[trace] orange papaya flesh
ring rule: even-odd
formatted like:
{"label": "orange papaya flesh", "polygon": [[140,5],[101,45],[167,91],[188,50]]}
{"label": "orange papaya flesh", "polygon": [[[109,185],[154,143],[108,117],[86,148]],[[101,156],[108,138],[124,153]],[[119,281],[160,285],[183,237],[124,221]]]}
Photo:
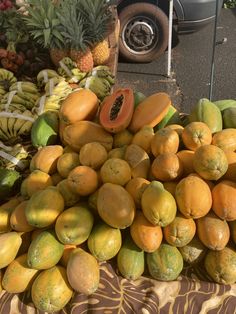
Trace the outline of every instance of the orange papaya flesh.
{"label": "orange papaya flesh", "polygon": [[132,118],[133,113],[134,109],[134,94],[132,89],[128,88],[120,88],[115,90],[112,94],[105,98],[102,105],[99,118],[100,118],[100,123],[103,127],[103,128],[112,133],[117,133],[127,128]]}

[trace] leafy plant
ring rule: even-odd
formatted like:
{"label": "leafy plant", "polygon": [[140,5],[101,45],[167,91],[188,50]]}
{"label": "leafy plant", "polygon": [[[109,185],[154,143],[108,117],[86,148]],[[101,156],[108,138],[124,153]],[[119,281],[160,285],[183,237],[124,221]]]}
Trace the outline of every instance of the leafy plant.
{"label": "leafy plant", "polygon": [[224,7],[227,8],[236,8],[236,0],[225,0],[224,3]]}
{"label": "leafy plant", "polygon": [[0,28],[2,33],[5,34],[7,43],[13,43],[15,47],[18,44],[22,43],[26,43],[29,39],[29,34],[26,28],[26,25],[23,20],[21,16],[17,11],[16,8],[12,8],[4,11],[0,11]]}

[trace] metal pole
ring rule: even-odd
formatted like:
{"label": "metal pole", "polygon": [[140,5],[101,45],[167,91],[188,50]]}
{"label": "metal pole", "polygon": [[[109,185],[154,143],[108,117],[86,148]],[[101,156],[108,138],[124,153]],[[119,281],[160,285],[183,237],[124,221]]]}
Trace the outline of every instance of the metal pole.
{"label": "metal pole", "polygon": [[209,100],[212,100],[213,91],[214,79],[214,75],[215,65],[214,60],[215,62],[215,57],[216,39],[217,28],[218,16],[218,6],[219,0],[216,0],[215,18],[214,32],[213,41],[212,57],[211,66],[210,84],[209,95]]}
{"label": "metal pole", "polygon": [[168,57],[167,72],[167,76],[170,77],[171,77],[171,56],[172,40],[172,33],[173,17],[173,0],[169,0],[169,28],[168,45]]}

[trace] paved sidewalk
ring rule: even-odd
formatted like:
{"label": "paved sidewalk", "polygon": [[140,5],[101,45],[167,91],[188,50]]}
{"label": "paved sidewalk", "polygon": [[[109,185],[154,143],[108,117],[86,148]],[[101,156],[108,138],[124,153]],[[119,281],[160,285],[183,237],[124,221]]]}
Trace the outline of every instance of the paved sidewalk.
{"label": "paved sidewalk", "polygon": [[[117,78],[117,86],[129,86],[136,90],[140,91],[147,95],[160,91],[164,91],[170,94],[174,104],[181,112],[189,112],[194,104],[201,98],[209,96],[210,69],[213,37],[213,30],[214,22],[203,29],[193,34],[181,35],[176,38],[176,45],[172,50],[172,66],[173,74],[172,79],[168,79],[166,75],[167,71],[167,52],[157,60],[147,64],[134,64],[126,63],[119,59]],[[213,91],[213,99],[236,98],[236,10],[222,9],[217,29],[217,41],[227,37],[227,43],[216,46],[215,63],[215,81]]]}

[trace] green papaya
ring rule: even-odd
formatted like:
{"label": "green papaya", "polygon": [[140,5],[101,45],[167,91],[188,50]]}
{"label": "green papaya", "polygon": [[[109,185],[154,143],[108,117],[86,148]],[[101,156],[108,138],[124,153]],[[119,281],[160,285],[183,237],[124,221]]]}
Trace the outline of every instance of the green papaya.
{"label": "green papaya", "polygon": [[55,233],[51,230],[47,230],[40,233],[31,243],[28,250],[27,259],[27,263],[29,267],[40,270],[47,269],[56,265],[62,257],[64,249],[64,245],[57,240]]}
{"label": "green papaya", "polygon": [[190,122],[193,122],[198,121],[203,122],[208,125],[212,133],[215,133],[222,130],[223,126],[223,124],[221,112],[219,108],[212,102],[205,98],[201,98],[198,102],[193,108],[188,118]]}
{"label": "green papaya", "polygon": [[4,168],[0,168],[0,201],[3,201],[19,192],[22,180],[22,177],[20,173],[15,170],[12,170]]}
{"label": "green papaya", "polygon": [[182,123],[179,112],[177,111],[175,107],[171,105],[169,108],[167,113],[161,121],[155,126],[154,130],[155,132],[160,129],[161,129],[170,124],[177,124],[181,125]]}
{"label": "green papaya", "polygon": [[119,251],[121,247],[122,242],[122,238],[120,229],[114,228],[110,226],[105,223],[98,223],[93,229],[89,236],[88,241],[87,240],[88,247],[93,256],[99,261],[105,261],[110,259],[114,257]]}
{"label": "green papaya", "polygon": [[136,108],[146,97],[142,92],[136,91],[134,93],[134,107]]}
{"label": "green papaya", "polygon": [[234,284],[236,281],[236,249],[228,245],[224,249],[217,251],[209,250],[205,258],[204,262],[205,268],[208,274],[216,283],[224,284],[225,285],[230,284]]}
{"label": "green papaya", "polygon": [[174,219],[176,215],[177,207],[176,202],[174,198],[170,192],[166,190],[161,182],[157,181],[152,181],[147,187],[143,193],[141,199],[141,205],[144,216],[154,225],[158,225],[164,227],[171,223]]}
{"label": "green papaya", "polygon": [[219,111],[222,111],[228,108],[232,107],[236,107],[236,100],[230,99],[224,99],[226,100],[222,100],[214,101],[214,104],[218,106],[217,107],[221,110]]}
{"label": "green papaya", "polygon": [[151,253],[147,253],[147,264],[150,275],[155,279],[163,281],[169,281],[176,280],[183,268],[183,258],[181,254],[177,248],[171,245],[163,243],[160,246],[156,251]]}
{"label": "green papaya", "polygon": [[34,147],[39,147],[51,145],[56,144],[58,139],[59,125],[59,121],[58,112],[54,111],[46,111],[37,118],[32,127],[31,132],[31,141]]}
{"label": "green papaya", "polygon": [[[235,107],[231,107],[227,108],[226,109],[222,111],[223,125],[224,129],[227,128],[236,128],[236,106]],[[236,104],[236,102],[234,103]]]}
{"label": "green papaya", "polygon": [[132,236],[128,236],[125,240],[117,256],[117,263],[118,269],[122,276],[129,280],[135,280],[139,278],[143,273],[144,272],[145,264],[144,251],[139,248],[134,242],[131,237]]}

